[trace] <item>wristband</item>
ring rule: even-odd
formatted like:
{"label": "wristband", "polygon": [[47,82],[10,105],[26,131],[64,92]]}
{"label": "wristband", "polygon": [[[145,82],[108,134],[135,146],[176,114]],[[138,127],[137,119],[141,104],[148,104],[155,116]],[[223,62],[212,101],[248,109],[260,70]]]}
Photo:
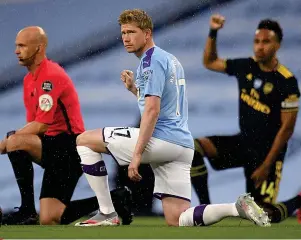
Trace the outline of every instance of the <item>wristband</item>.
{"label": "wristband", "polygon": [[16,133],[16,131],[14,130],[7,132],[6,138],[7,136],[7,138],[12,135]]}
{"label": "wristband", "polygon": [[209,37],[212,39],[216,39],[217,37],[217,30],[215,29],[210,29],[209,33]]}

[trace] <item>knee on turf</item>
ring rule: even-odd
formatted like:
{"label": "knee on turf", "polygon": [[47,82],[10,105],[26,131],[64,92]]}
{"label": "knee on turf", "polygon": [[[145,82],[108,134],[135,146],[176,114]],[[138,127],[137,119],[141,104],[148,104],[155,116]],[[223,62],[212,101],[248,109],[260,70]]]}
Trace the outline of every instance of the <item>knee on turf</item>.
{"label": "knee on turf", "polygon": [[41,214],[40,212],[40,216],[39,219],[40,225],[56,225],[60,224],[60,219],[59,221],[60,217],[58,216],[57,216],[50,214]]}
{"label": "knee on turf", "polygon": [[175,219],[166,219],[166,222],[168,226],[179,226],[179,220]]}
{"label": "knee on turf", "polygon": [[[177,212],[177,210],[173,211],[169,211],[169,212],[164,211],[165,221],[168,226],[179,226],[179,224],[180,212]],[[170,210],[172,210],[171,208]]]}
{"label": "knee on turf", "polygon": [[44,197],[40,199],[40,209],[39,220],[41,225],[55,225],[60,224],[61,218],[66,208],[66,205],[60,200],[54,197],[50,197],[44,198]]}

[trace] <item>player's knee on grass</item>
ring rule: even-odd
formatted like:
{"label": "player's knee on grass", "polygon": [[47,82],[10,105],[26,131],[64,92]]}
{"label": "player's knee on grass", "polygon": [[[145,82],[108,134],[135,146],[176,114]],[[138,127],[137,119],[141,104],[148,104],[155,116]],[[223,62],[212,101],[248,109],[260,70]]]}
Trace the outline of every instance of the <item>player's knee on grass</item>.
{"label": "player's knee on grass", "polygon": [[41,215],[41,213],[39,219],[40,225],[57,225],[59,224],[59,220],[56,218],[52,216]]}
{"label": "player's knee on grass", "polygon": [[52,209],[41,209],[40,212],[39,219],[40,225],[56,225],[60,224],[61,215],[63,215],[57,212],[59,211]]}
{"label": "player's knee on grass", "polygon": [[190,207],[190,202],[186,200],[178,198],[172,197],[165,197],[162,199],[163,213],[164,211],[165,220],[168,226],[179,226],[179,220],[182,213]]}
{"label": "player's knee on grass", "polygon": [[49,211],[42,211],[42,208],[40,212],[39,219],[40,225],[59,225],[61,221],[61,217],[63,215],[57,212],[58,211],[53,210],[53,212]]}
{"label": "player's knee on grass", "polygon": [[165,215],[165,220],[168,226],[179,226],[179,218],[177,214],[172,214],[172,216],[170,215]]}
{"label": "player's knee on grass", "polygon": [[66,208],[66,205],[64,204],[59,200],[55,198],[42,198],[40,201],[40,211],[39,220],[41,225],[55,225],[60,224],[61,218]]}
{"label": "player's knee on grass", "polygon": [[179,226],[179,219],[182,212],[179,210],[175,210],[177,211],[164,211],[165,220],[167,225],[170,226]]}

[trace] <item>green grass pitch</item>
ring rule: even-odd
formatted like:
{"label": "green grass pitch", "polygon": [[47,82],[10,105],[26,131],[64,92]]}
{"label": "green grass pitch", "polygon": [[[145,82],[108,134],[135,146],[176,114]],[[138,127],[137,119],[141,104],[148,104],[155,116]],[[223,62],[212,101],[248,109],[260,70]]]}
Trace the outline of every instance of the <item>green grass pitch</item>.
{"label": "green grass pitch", "polygon": [[187,228],[169,227],[166,226],[163,218],[159,217],[151,217],[147,218],[137,217],[130,226],[106,227],[74,227],[73,225],[63,226],[2,226],[0,229],[0,239],[6,239],[10,238],[19,239],[31,238],[32,239],[51,238],[68,239],[91,239],[95,238],[99,239],[138,238],[155,238],[159,239],[168,238],[176,239],[209,238],[261,238],[259,239],[270,238],[276,239],[285,238],[301,238],[301,225],[298,224],[295,218],[290,218],[279,224],[273,224],[272,227],[267,228],[263,228],[256,226],[245,220],[241,220],[237,218],[231,218],[225,219],[219,223],[208,227],[185,227]]}

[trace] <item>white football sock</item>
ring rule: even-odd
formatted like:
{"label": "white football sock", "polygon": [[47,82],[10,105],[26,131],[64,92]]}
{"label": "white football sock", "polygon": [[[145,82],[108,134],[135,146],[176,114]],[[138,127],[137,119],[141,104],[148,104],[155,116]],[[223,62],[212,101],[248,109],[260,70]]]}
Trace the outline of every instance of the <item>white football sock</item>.
{"label": "white football sock", "polygon": [[180,215],[179,222],[179,226],[207,226],[218,222],[222,220],[223,218],[228,217],[235,216],[233,217],[239,216],[239,215],[236,208],[235,203],[229,203],[227,204],[211,204],[207,205],[205,204],[195,207],[190,208],[188,209]]}
{"label": "white football sock", "polygon": [[104,214],[109,214],[115,211],[112,201],[109,188],[107,171],[105,165],[104,161],[102,159],[102,154],[95,152],[89,148],[84,146],[78,146],[77,149],[79,155],[81,159],[82,168],[90,186],[95,193],[98,200],[99,206],[100,211]]}
{"label": "white football sock", "polygon": [[235,203],[228,203],[226,204],[214,204],[206,205],[208,206],[204,209],[203,216],[203,220],[205,225],[210,225],[218,222],[227,217],[233,216],[234,217],[239,216],[238,212],[236,208]]}

